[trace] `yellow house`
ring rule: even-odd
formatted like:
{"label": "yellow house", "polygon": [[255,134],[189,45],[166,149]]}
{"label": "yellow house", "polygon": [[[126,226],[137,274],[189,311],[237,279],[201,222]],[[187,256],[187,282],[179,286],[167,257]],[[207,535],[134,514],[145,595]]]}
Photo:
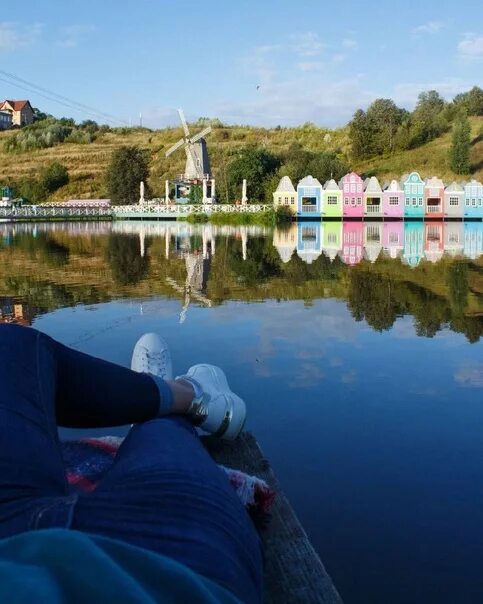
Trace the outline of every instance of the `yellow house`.
{"label": "yellow house", "polygon": [[288,176],[284,176],[280,181],[278,186],[273,195],[273,201],[275,209],[280,206],[284,206],[290,209],[290,210],[294,215],[296,213],[297,203],[297,194],[295,189],[291,180]]}

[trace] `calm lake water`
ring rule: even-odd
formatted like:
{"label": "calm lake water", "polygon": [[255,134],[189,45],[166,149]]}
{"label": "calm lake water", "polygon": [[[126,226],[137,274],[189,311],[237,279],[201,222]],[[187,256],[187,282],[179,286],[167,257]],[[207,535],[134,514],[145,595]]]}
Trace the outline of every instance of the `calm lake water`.
{"label": "calm lake water", "polygon": [[282,231],[251,227],[196,227],[181,223],[132,223],[0,224],[0,317],[31,325],[80,350],[127,365],[136,339],[146,331],[159,331],[170,343],[176,372],[202,361],[223,366],[234,389],[247,400],[248,428],[255,433],[311,539],[345,601],[350,604],[478,603],[483,601],[483,258],[483,224],[307,223]]}

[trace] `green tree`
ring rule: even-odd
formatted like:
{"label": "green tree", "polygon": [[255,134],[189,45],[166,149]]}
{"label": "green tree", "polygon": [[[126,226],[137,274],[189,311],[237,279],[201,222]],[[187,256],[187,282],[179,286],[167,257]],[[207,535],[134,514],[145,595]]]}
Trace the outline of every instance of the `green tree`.
{"label": "green tree", "polygon": [[201,186],[199,185],[194,185],[190,187],[189,198],[190,205],[191,204],[199,204],[202,202],[203,198],[203,191]]}
{"label": "green tree", "polygon": [[405,110],[398,108],[392,99],[385,99],[381,98],[374,101],[367,110],[366,115],[369,127],[372,133],[372,153],[379,154],[393,152],[395,148],[396,136],[399,127],[402,123],[403,119],[407,118],[408,114]]}
{"label": "green tree", "polygon": [[469,91],[458,95],[454,98],[453,102],[457,107],[461,107],[466,110],[467,114],[470,115],[483,116],[483,91],[479,86],[475,86]]}
{"label": "green tree", "polygon": [[471,133],[470,123],[467,117],[463,114],[456,119],[453,128],[452,143],[449,154],[450,166],[453,171],[458,174],[468,174],[470,170]]}
{"label": "green tree", "polygon": [[52,193],[68,183],[69,181],[68,169],[62,164],[58,162],[54,162],[42,169],[40,175],[40,183],[48,193]]}
{"label": "green tree", "polygon": [[368,157],[372,154],[373,144],[373,133],[371,129],[369,121],[365,112],[361,108],[355,112],[355,113],[349,125],[349,135],[351,143],[352,157],[355,159],[362,159]]}
{"label": "green tree", "polygon": [[248,195],[249,200],[255,202],[263,201],[266,182],[280,166],[280,159],[265,149],[254,147],[247,147],[241,151],[237,158],[232,160],[226,169],[229,192],[231,199],[240,198],[241,194],[241,187],[243,179],[247,179]]}
{"label": "green tree", "polygon": [[113,204],[123,205],[128,204],[136,204],[139,200],[139,194],[140,182],[144,180],[145,186],[145,195],[149,196],[149,189],[147,182],[149,171],[148,158],[146,152],[135,146],[124,146],[114,151],[111,161],[107,169],[105,180],[107,192]]}
{"label": "green tree", "polygon": [[306,167],[306,173],[310,174],[317,178],[322,184],[331,178],[333,178],[337,181],[349,171],[349,167],[343,160],[339,159],[335,153],[331,152],[323,152],[316,155],[309,163]]}
{"label": "green tree", "polygon": [[411,116],[411,132],[412,136],[411,145],[414,147],[419,146],[437,137],[447,130],[448,126],[447,120],[444,118],[443,111],[446,105],[444,100],[436,90],[423,92],[419,95],[417,104],[415,109]]}

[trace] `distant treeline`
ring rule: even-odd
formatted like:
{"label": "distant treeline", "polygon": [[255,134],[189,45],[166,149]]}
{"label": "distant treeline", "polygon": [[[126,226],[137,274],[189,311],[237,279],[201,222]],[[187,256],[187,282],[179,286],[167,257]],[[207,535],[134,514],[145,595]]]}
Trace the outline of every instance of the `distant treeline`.
{"label": "distant treeline", "polygon": [[436,90],[420,93],[415,109],[411,112],[399,107],[390,99],[377,99],[368,107],[367,111],[360,109],[356,111],[349,125],[349,131],[351,142],[353,158],[357,160],[370,158],[375,156],[418,147],[438,137],[447,132],[458,118],[470,116],[483,116],[483,90],[476,86],[469,91],[458,95],[450,102],[446,102]]}

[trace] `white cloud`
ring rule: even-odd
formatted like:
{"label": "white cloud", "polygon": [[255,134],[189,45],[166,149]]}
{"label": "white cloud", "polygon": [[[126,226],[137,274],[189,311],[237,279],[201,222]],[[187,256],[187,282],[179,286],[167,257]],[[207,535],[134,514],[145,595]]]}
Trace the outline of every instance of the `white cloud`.
{"label": "white cloud", "polygon": [[469,366],[460,368],[456,373],[454,377],[456,382],[457,382],[464,387],[475,388],[483,388],[483,365],[479,365]]}
{"label": "white cloud", "polygon": [[8,51],[15,50],[19,48],[29,46],[36,42],[43,29],[43,25],[39,23],[23,26],[15,22],[0,22],[0,51]]}
{"label": "white cloud", "polygon": [[413,34],[437,34],[446,27],[445,23],[441,21],[432,21],[415,27],[412,31]]}
{"label": "white cloud", "polygon": [[321,69],[323,65],[323,63],[319,61],[304,61],[306,62],[301,62],[297,64],[297,69],[303,72],[310,72],[317,71]]}
{"label": "white cloud", "polygon": [[340,53],[336,54],[335,53],[332,57],[332,61],[336,63],[340,63],[344,61],[346,57],[345,56],[344,54]]}
{"label": "white cloud", "polygon": [[304,57],[311,57],[319,55],[323,51],[326,46],[320,39],[317,33],[313,32],[308,32],[304,33],[296,33],[290,35],[291,45],[291,49],[298,55]]}
{"label": "white cloud", "polygon": [[352,49],[356,49],[358,46],[358,44],[356,40],[349,38],[347,38],[342,41],[342,46],[345,48]]}
{"label": "white cloud", "polygon": [[479,58],[483,57],[483,35],[479,35],[472,33],[467,33],[459,43],[457,48],[459,56],[466,59],[471,58]]}
{"label": "white cloud", "polygon": [[64,47],[71,48],[77,47],[81,40],[87,36],[95,31],[95,25],[85,25],[75,24],[77,25],[72,25],[62,28],[61,32],[61,36],[58,42],[59,45]]}

